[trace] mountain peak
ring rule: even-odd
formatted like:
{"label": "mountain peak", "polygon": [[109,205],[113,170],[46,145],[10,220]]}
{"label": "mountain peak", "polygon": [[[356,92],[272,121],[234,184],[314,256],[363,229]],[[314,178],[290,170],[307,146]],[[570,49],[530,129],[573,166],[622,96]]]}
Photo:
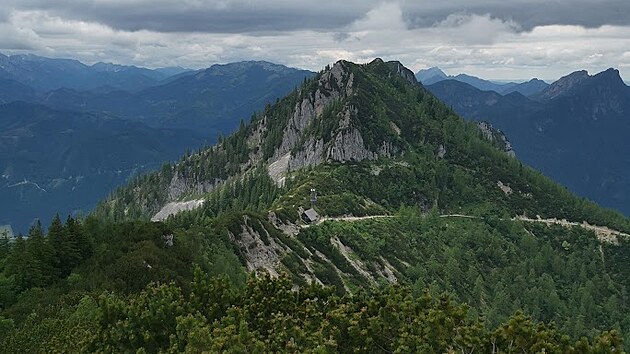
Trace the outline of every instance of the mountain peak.
{"label": "mountain peak", "polygon": [[617,85],[621,84],[625,86],[625,84],[621,78],[619,70],[618,70],[614,68],[610,68],[597,74],[593,76],[594,79],[598,79],[603,80],[608,83]]}
{"label": "mountain peak", "polygon": [[413,72],[398,61],[391,61],[387,63],[386,63],[390,68],[394,69],[396,73],[408,81],[413,84],[417,84],[418,82]]}
{"label": "mountain peak", "polygon": [[561,97],[572,96],[583,90],[594,87],[598,87],[605,90],[615,90],[626,87],[617,69],[610,68],[595,75],[590,76],[586,70],[582,70],[574,72],[559,79],[542,92],[539,98],[546,100],[552,100]]}
{"label": "mountain peak", "polygon": [[206,69],[199,71],[195,76],[197,79],[201,79],[207,76],[225,75],[229,75],[240,72],[245,72],[252,69],[259,69],[270,72],[275,72],[279,73],[288,70],[294,70],[286,66],[265,61],[243,61],[224,64],[215,64]]}
{"label": "mountain peak", "polygon": [[439,67],[434,66],[430,68],[421,70],[417,72],[415,76],[417,80],[425,85],[429,85],[431,84],[448,78],[448,75],[443,72]]}
{"label": "mountain peak", "polygon": [[384,62],[382,58],[378,57],[374,59],[368,64],[383,64]]}
{"label": "mountain peak", "polygon": [[[375,98],[365,99],[365,95],[371,94],[371,81],[389,82],[398,76],[411,84],[417,84],[411,71],[398,62],[386,62],[378,58],[365,65],[358,65],[347,61],[341,60],[323,72],[309,85],[301,89],[300,95],[302,100],[298,102],[290,119],[279,128],[283,130],[283,137],[271,155],[270,176],[283,175],[288,171],[320,164],[326,161],[358,161],[376,158],[380,156],[390,156],[398,150],[384,134],[375,139],[373,129],[376,124],[365,122],[377,118],[363,113],[364,107]],[[380,122],[379,128],[388,131],[392,130],[388,122]],[[264,130],[273,130],[278,128],[269,126]],[[269,122],[268,116],[262,122]]]}
{"label": "mountain peak", "polygon": [[407,81],[412,84],[417,84],[418,82],[413,72],[409,69],[404,66],[401,62],[397,61],[392,61],[384,62],[381,58],[377,58],[370,62],[367,66],[370,70],[376,73],[384,74],[388,77],[392,77],[392,75],[396,75],[401,77]]}
{"label": "mountain peak", "polygon": [[435,66],[425,69],[422,69],[417,72],[417,75],[430,75],[432,76],[437,75],[446,77],[447,76],[439,67]]}
{"label": "mountain peak", "polygon": [[118,72],[133,68],[135,67],[129,66],[116,64],[109,62],[99,62],[94,64],[90,67],[95,70],[105,72]]}
{"label": "mountain peak", "polygon": [[546,89],[541,93],[540,98],[544,100],[549,100],[557,98],[563,96],[567,95],[582,83],[590,77],[585,69],[584,70],[576,71],[559,79],[553,83]]}

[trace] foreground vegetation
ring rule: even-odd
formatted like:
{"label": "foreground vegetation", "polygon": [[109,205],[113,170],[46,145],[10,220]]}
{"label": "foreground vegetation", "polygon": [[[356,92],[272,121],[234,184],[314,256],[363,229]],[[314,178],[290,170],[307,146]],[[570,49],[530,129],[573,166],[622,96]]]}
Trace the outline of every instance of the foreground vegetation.
{"label": "foreground vegetation", "polygon": [[[423,352],[500,352],[603,353],[620,351],[628,326],[626,293],[629,285],[620,265],[628,257],[627,246],[606,246],[606,264],[602,263],[593,234],[575,229],[558,239],[559,229],[532,224],[526,228],[538,237],[534,238],[516,222],[449,220],[430,215],[422,217],[411,209],[403,209],[396,218],[351,223],[331,222],[307,229],[295,239],[296,245],[328,255],[340,269],[342,257],[335,257],[326,235],[335,234],[365,262],[386,255],[399,269],[400,285],[369,286],[365,278],[362,286],[353,286],[353,294],[339,292],[339,288],[305,284],[297,291],[293,275],[300,267],[287,267],[287,273],[278,279],[250,276],[248,281],[238,250],[229,242],[228,233],[238,219],[229,214],[204,227],[178,228],[175,222],[165,224],[142,222],[119,224],[101,223],[91,217],[82,222],[70,219],[63,225],[56,217],[46,238],[38,226],[31,228],[30,237],[2,247],[0,334],[4,352],[131,352],[141,349],[147,352]],[[57,259],[76,259],[74,266],[60,269]],[[173,247],[166,244],[163,235],[175,234]],[[410,262],[408,269],[400,262]]]}
{"label": "foreground vegetation", "polygon": [[106,353],[137,352],[288,353],[334,353],[338,352],[393,353],[425,352],[568,353],[612,353],[621,351],[621,339],[615,331],[601,333],[590,342],[585,338],[573,342],[553,326],[536,322],[519,312],[492,330],[487,330],[482,319],[471,315],[467,307],[455,304],[447,296],[433,297],[427,292],[415,296],[409,287],[396,285],[342,297],[336,296],[333,288],[314,285],[295,291],[289,276],[273,280],[268,277],[252,277],[244,288],[237,287],[225,277],[212,278],[196,267],[192,281],[184,287],[171,283],[151,283],[139,293],[126,296],[107,291],[64,299],[28,316],[22,325],[12,330],[3,319],[3,347],[6,352],[101,352]]}

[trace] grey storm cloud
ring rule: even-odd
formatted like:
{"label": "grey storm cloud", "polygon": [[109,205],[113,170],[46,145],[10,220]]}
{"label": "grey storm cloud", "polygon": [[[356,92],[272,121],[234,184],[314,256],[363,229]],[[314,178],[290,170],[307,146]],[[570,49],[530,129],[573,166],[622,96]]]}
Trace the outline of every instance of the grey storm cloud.
{"label": "grey storm cloud", "polygon": [[325,30],[344,26],[360,17],[375,4],[368,1],[350,0],[323,6],[314,1],[273,0],[269,1],[243,0],[178,0],[86,0],[82,1],[70,0],[28,0],[20,1],[12,0],[16,9],[43,10],[54,15],[75,20],[95,21],[116,29],[130,31],[147,30],[161,32],[243,33],[289,31],[306,29],[311,30]]}
{"label": "grey storm cloud", "polygon": [[447,17],[454,12],[465,12],[481,14],[488,14],[494,17],[512,20],[520,25],[522,30],[530,30],[536,26],[553,25],[576,25],[588,28],[599,27],[603,25],[630,25],[630,1],[624,0],[562,0],[558,1],[540,0],[473,0],[469,1],[463,0],[438,3],[434,5],[412,4],[404,3],[405,17],[412,28],[420,28],[432,26],[438,21]]}
{"label": "grey storm cloud", "polygon": [[[69,19],[98,22],[116,29],[130,31],[146,30],[164,32],[248,33],[305,30],[317,30],[324,31],[342,28],[365,15],[370,10],[385,1],[379,0],[352,0],[324,2],[313,0],[94,0],[3,0],[7,5],[2,5],[4,9],[45,10],[54,15]],[[430,27],[456,12],[483,14],[516,22],[525,30],[541,25],[559,24],[598,27],[606,24],[617,25],[630,25],[630,0],[561,0],[557,1],[539,0],[498,0],[406,1],[394,1],[401,6],[405,20],[410,28]],[[4,13],[0,9],[0,20]]]}

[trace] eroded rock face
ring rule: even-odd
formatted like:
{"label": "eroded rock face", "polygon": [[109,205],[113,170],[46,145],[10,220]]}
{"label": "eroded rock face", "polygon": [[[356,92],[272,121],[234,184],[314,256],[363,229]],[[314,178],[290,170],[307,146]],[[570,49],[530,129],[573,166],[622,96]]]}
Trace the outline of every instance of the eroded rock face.
{"label": "eroded rock face", "polygon": [[276,160],[290,151],[298,144],[307,127],[312,124],[315,119],[319,117],[327,106],[341,98],[345,97],[352,94],[353,74],[348,72],[343,62],[338,62],[319,79],[319,88],[315,91],[314,95],[304,98],[301,102],[297,103],[292,116],[284,130],[282,143],[271,160]]}
{"label": "eroded rock face", "polygon": [[244,259],[248,271],[264,271],[275,277],[279,276],[278,270],[282,268],[280,262],[281,258],[287,251],[280,245],[264,230],[265,235],[261,235],[258,231],[255,230],[247,223],[252,222],[249,218],[245,217],[241,234],[229,234],[230,239],[239,249]]}
{"label": "eroded rock face", "polygon": [[492,142],[497,142],[500,148],[507,154],[512,157],[515,157],[515,153],[510,142],[502,131],[493,127],[490,123],[483,121],[477,123],[477,125],[485,139]]}
{"label": "eroded rock face", "polygon": [[168,187],[168,199],[172,201],[177,200],[183,196],[189,194],[194,194],[198,195],[207,193],[211,191],[218,185],[223,181],[217,179],[212,181],[202,181],[202,182],[189,179],[182,177],[179,173],[175,173],[172,178]]}
{"label": "eroded rock face", "polygon": [[172,202],[168,203],[157,213],[151,218],[151,221],[161,221],[166,220],[169,216],[174,215],[183,211],[188,211],[193,210],[203,205],[204,200],[190,200],[192,201],[180,202]]}
{"label": "eroded rock face", "polygon": [[[387,259],[382,256],[377,260],[365,260],[348,245],[344,244],[339,237],[334,235],[328,240],[330,247],[338,249],[339,253],[354,270],[350,274],[346,268],[343,272],[338,266],[338,260],[333,260],[318,250],[308,248],[296,237],[302,228],[297,225],[284,223],[272,211],[268,215],[268,220],[277,231],[270,233],[262,224],[256,225],[260,220],[243,215],[241,226],[238,232],[229,232],[229,239],[239,251],[242,260],[248,271],[268,274],[275,278],[283,272],[289,271],[302,278],[308,283],[312,282],[323,284],[322,280],[318,279],[315,263],[325,264],[339,276],[346,291],[351,292],[345,280],[353,273],[358,274],[365,279],[365,284],[376,285],[382,281],[387,281],[391,283],[397,282],[401,273]],[[303,265],[303,267],[291,267],[282,261],[290,253],[294,261]],[[275,237],[278,231],[285,233],[287,239],[291,238],[293,241],[290,246],[285,239]],[[402,264],[409,267],[407,263],[396,258]],[[300,247],[301,251],[297,252],[295,247]]]}
{"label": "eroded rock face", "polygon": [[436,153],[437,158],[439,159],[443,159],[445,156],[447,152],[446,147],[442,144],[440,144]]}
{"label": "eroded rock face", "polygon": [[[357,118],[358,108],[349,106],[344,107],[337,117],[338,121],[337,126],[333,131],[331,141],[326,141],[321,137],[305,136],[307,130],[312,124],[316,124],[322,113],[327,106],[338,100],[349,96],[353,94],[354,75],[345,66],[344,62],[338,62],[320,78],[319,87],[313,96],[305,98],[297,104],[293,115],[284,131],[282,143],[275,153],[268,166],[269,175],[280,185],[283,181],[284,176],[287,172],[310,166],[315,166],[330,161],[345,162],[390,157],[399,152],[391,143],[383,142],[375,152],[366,148],[363,137],[358,129],[352,126],[351,121]],[[416,83],[413,73],[400,64],[398,70],[393,72]],[[287,153],[289,157],[287,162]]]}
{"label": "eroded rock face", "polygon": [[487,140],[492,141],[494,140],[493,129],[491,124],[487,122],[483,121],[477,123],[478,127],[482,133],[484,138]]}
{"label": "eroded rock face", "polygon": [[319,165],[325,161],[324,154],[324,144],[323,139],[314,140],[314,138],[309,138],[304,144],[302,149],[291,155],[287,168],[284,172],[293,171],[303,167]]}
{"label": "eroded rock face", "polygon": [[394,62],[396,66],[396,74],[402,77],[406,80],[413,84],[417,84],[418,83],[414,73],[399,62]]}

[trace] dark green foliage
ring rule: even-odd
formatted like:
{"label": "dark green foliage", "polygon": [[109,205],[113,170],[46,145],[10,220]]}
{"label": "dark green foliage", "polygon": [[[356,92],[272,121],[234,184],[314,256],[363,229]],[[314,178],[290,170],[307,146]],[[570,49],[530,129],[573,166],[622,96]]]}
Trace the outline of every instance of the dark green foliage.
{"label": "dark green foliage", "polygon": [[[225,274],[236,284],[244,284],[243,269],[228,240],[213,229],[200,226],[174,230],[164,224],[143,222],[116,224],[102,223],[92,217],[80,222],[71,218],[63,225],[56,216],[49,229],[48,237],[44,236],[38,223],[31,229],[28,239],[19,238],[11,247],[8,255],[2,262],[3,267],[0,273],[0,303],[2,311],[21,321],[34,309],[30,305],[59,299],[59,294],[77,292],[90,292],[104,289],[125,293],[139,292],[151,281],[163,282],[174,281],[179,284],[185,284],[192,276],[190,265],[194,263],[210,274]],[[174,234],[173,246],[167,246],[164,241],[164,235]]]}
{"label": "dark green foliage", "polygon": [[[521,223],[493,218],[473,220],[453,217],[443,218],[436,215],[423,216],[412,209],[404,208],[397,218],[385,218],[356,222],[329,222],[302,231],[299,237],[305,244],[331,257],[332,244],[329,240],[330,235],[336,235],[344,245],[349,247],[366,263],[380,263],[381,257],[387,259],[419,292],[428,287],[433,294],[448,292],[458,301],[469,304],[475,314],[482,314],[491,328],[504,321],[517,310],[523,310],[538,320],[546,322],[553,321],[563,333],[569,334],[572,338],[591,337],[610,328],[616,328],[626,340],[630,341],[629,305],[626,296],[628,292],[627,263],[628,245],[626,240],[619,245],[604,244],[600,250],[600,243],[592,232],[577,227],[547,226],[541,223]],[[397,261],[407,263],[411,266],[395,266]]]}
{"label": "dark green foliage", "polygon": [[536,322],[521,313],[517,313],[505,322],[490,330],[484,329],[483,320],[470,314],[467,307],[458,305],[445,297],[434,297],[425,292],[417,296],[406,286],[391,286],[369,293],[362,292],[352,296],[337,297],[331,289],[313,285],[294,292],[289,277],[272,280],[267,277],[251,278],[243,292],[239,291],[223,278],[213,279],[197,270],[193,281],[185,288],[172,284],[152,284],[138,294],[125,298],[106,292],[96,296],[83,296],[76,304],[48,310],[59,311],[48,317],[31,316],[26,327],[18,328],[3,340],[3,348],[9,352],[53,351],[94,352],[171,352],[284,353],[307,352],[347,353],[354,352],[384,353],[399,352],[483,352],[612,353],[621,351],[621,340],[615,331],[602,333],[590,342],[585,338],[574,342],[551,325]]}
{"label": "dark green foliage", "polygon": [[50,226],[49,237],[45,237],[40,223],[38,222],[31,227],[27,239],[19,238],[8,255],[5,270],[6,276],[13,279],[13,288],[18,293],[31,288],[48,286],[59,279],[66,277],[73,268],[89,257],[92,251],[92,246],[75,220],[70,217],[64,226],[57,215]]}

